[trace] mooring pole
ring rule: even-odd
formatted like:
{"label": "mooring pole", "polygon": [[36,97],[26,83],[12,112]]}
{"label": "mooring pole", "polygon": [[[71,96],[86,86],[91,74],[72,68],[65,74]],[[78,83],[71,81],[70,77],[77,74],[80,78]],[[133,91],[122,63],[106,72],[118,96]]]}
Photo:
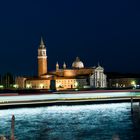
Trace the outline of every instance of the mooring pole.
{"label": "mooring pole", "polygon": [[131,113],[133,113],[133,97],[131,97]]}
{"label": "mooring pole", "polygon": [[15,116],[13,115],[12,114],[11,127],[11,140],[15,140],[14,133],[15,120]]}

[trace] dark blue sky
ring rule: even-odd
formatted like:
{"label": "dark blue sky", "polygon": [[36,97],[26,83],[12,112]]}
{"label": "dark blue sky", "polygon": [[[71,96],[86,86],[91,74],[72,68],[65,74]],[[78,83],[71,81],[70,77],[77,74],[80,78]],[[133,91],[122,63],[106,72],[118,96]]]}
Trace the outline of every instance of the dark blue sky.
{"label": "dark blue sky", "polygon": [[139,0],[135,1],[136,0],[127,1],[129,0],[4,0],[0,2],[0,58],[1,61],[0,66],[0,73],[11,72],[14,74],[25,75],[33,75],[37,73],[37,49],[40,42],[40,36],[43,36],[44,40],[47,45],[48,63],[49,69],[54,69],[57,60],[62,65],[64,61],[70,67],[76,56],[79,56],[86,66],[93,66],[100,62],[104,67],[106,71],[133,72],[140,73],[140,66],[139,62],[140,52],[140,4]]}

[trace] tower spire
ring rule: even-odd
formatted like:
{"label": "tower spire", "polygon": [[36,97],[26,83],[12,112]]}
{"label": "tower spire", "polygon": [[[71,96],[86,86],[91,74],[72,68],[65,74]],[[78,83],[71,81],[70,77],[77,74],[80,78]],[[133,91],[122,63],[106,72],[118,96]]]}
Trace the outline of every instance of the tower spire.
{"label": "tower spire", "polygon": [[45,43],[44,45],[43,37],[41,35],[40,47],[41,48],[45,48]]}
{"label": "tower spire", "polygon": [[41,35],[41,40],[40,45],[44,45],[43,37]]}

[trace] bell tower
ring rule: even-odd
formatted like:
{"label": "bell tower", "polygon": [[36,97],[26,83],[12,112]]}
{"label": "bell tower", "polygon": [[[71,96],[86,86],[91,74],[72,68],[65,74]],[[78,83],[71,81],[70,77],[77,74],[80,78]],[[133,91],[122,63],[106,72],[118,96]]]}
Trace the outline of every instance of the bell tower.
{"label": "bell tower", "polygon": [[40,77],[42,75],[47,73],[47,58],[46,49],[42,36],[41,39],[40,45],[38,49],[38,76]]}

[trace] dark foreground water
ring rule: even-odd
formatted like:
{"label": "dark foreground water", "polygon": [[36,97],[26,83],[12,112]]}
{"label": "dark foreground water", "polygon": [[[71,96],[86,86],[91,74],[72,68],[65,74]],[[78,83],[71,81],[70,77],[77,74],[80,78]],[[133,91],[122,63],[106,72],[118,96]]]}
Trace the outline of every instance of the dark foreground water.
{"label": "dark foreground water", "polygon": [[18,109],[0,110],[0,133],[9,136],[10,134],[11,117],[13,113],[16,119],[15,126],[15,135],[18,140],[120,140],[140,140],[140,114],[137,109],[132,116],[131,112],[130,103],[117,103],[115,104],[98,104],[94,105],[64,106],[41,107],[35,108],[24,108]]}

